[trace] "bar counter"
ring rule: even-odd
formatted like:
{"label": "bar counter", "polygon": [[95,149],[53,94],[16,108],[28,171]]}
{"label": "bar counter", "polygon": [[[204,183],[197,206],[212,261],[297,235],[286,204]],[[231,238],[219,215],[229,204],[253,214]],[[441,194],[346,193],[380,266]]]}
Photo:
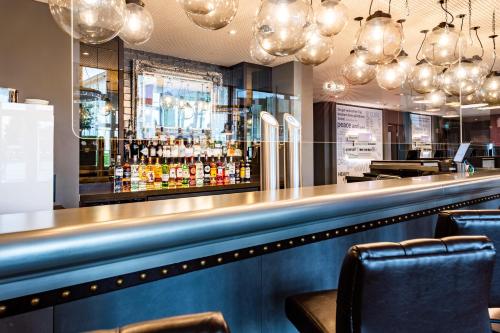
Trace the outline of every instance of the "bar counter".
{"label": "bar counter", "polygon": [[[95,293],[94,301],[115,293],[134,290],[150,283],[167,283],[163,288],[168,288],[168,278],[177,279],[181,276],[212,288],[215,276],[227,291],[226,282],[252,289],[245,280],[228,282],[227,274],[241,266],[249,277],[259,276],[259,284],[266,284],[262,274],[275,277],[290,274],[290,266],[303,271],[305,262],[311,264],[315,273],[300,274],[293,286],[281,291],[286,294],[296,292],[305,287],[335,287],[338,267],[346,249],[355,242],[382,241],[399,241],[407,238],[432,236],[436,214],[445,209],[498,207],[500,195],[500,170],[480,170],[475,175],[451,174],[337,185],[330,185],[264,192],[253,192],[83,208],[0,216],[0,304],[12,304],[18,308],[8,307],[3,316],[26,312],[33,297],[48,299],[46,306],[53,308],[74,306],[91,316],[92,309],[81,306],[92,295],[84,291],[93,285],[107,285]],[[237,332],[251,332],[258,327],[252,327],[232,310],[227,310],[227,316]],[[288,332],[290,328],[284,319],[268,325],[262,317],[258,328],[270,332]],[[109,321],[90,320],[77,329],[90,329],[104,323],[116,326],[133,319],[133,315]],[[257,306],[261,316],[276,315],[281,299],[274,299],[269,306]],[[323,278],[315,282],[296,285],[297,281],[307,281],[319,271],[323,271]],[[238,307],[235,300],[224,300],[218,309]],[[68,331],[71,319],[61,319],[61,331]],[[181,305],[176,304],[166,313],[179,313]],[[263,272],[266,261],[272,262],[269,272]],[[67,300],[57,297],[67,289]],[[325,264],[332,276],[324,277]],[[182,310],[188,313],[191,306],[182,305]],[[72,318],[68,309],[63,318]],[[315,263],[318,254],[325,257]],[[198,310],[194,300],[191,310]],[[197,295],[185,296],[193,301]]]}

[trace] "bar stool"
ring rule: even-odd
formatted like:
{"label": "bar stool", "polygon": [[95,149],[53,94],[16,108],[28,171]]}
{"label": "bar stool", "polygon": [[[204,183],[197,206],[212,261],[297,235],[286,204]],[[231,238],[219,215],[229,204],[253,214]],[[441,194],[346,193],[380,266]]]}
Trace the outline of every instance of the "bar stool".
{"label": "bar stool", "polygon": [[[500,248],[500,210],[461,210],[459,211],[448,211],[440,213],[436,227],[435,234],[436,238],[451,236],[470,235],[485,235],[491,240],[496,248]],[[497,256],[493,272],[493,278],[491,284],[491,291],[489,299],[490,313],[491,323],[500,324],[500,256]],[[500,326],[495,328],[500,331]]]}
{"label": "bar stool", "polygon": [[468,237],[450,237],[442,239],[429,239],[411,240],[400,243],[377,243],[357,245],[350,248],[344,260],[340,274],[338,290],[317,291],[288,297],[285,302],[285,310],[288,318],[301,333],[370,333],[374,332],[393,333],[441,333],[445,332],[462,333],[490,333],[487,298],[489,293],[495,253],[493,245],[485,236],[472,236]]}
{"label": "bar stool", "polygon": [[109,330],[100,330],[87,333],[230,333],[229,329],[221,313],[217,312],[208,312],[206,313],[194,314],[167,318],[128,325],[123,327]]}

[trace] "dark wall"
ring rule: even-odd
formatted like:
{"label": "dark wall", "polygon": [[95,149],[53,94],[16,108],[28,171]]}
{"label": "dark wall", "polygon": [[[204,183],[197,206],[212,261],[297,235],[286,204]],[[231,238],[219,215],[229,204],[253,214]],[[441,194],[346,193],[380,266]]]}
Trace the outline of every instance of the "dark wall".
{"label": "dark wall", "polygon": [[314,131],[314,185],[335,184],[337,180],[336,143],[336,107],[335,103],[329,102],[314,103],[313,111]]}
{"label": "dark wall", "polygon": [[[42,3],[31,0],[17,0],[13,1],[4,0],[0,1],[0,24],[2,32],[0,34],[0,86],[20,89],[20,98],[22,102],[27,98],[35,98],[49,100],[54,107],[54,120],[55,124],[54,143],[54,171],[56,178],[55,196],[56,202],[66,207],[78,207],[79,163],[79,146],[78,139],[73,130],[78,134],[78,113],[72,118],[71,110],[72,98],[72,88],[71,75],[72,67],[71,38],[57,26],[50,13],[47,4]],[[78,60],[78,43],[75,43],[76,63]]]}

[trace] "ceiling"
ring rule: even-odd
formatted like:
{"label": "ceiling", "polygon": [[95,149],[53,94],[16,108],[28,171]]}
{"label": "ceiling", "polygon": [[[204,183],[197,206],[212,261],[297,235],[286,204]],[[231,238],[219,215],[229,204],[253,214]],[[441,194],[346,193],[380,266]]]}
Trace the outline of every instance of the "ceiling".
{"label": "ceiling", "polygon": [[[136,48],[141,50],[220,65],[229,66],[242,62],[252,62],[249,52],[249,47],[252,37],[252,24],[260,3],[258,0],[239,0],[239,9],[232,23],[219,31],[210,31],[199,28],[189,20],[176,0],[143,0],[154,17],[155,27],[153,35],[149,42]],[[369,1],[343,0],[344,4],[348,7],[351,20],[342,33],[334,38],[334,55],[325,63],[314,68],[314,101],[329,100],[333,98],[323,92],[322,86],[325,81],[341,80],[340,67],[351,49],[359,24],[351,19],[357,16],[368,16]],[[406,0],[392,0],[392,14],[394,19],[406,18],[404,49],[414,58],[423,37],[419,31],[423,29],[431,29],[445,18],[436,0],[408,0],[409,17],[407,15]],[[373,106],[382,106],[392,109],[406,109],[410,107],[400,95],[400,91],[385,92],[373,82],[364,86],[349,86],[347,93],[341,98],[342,102]],[[480,35],[489,53],[492,49],[491,42],[487,37],[492,31],[492,13],[497,0],[472,0],[472,26],[481,26]],[[455,15],[468,13],[468,0],[449,0],[448,8]],[[373,11],[380,9],[387,11],[389,0],[374,0]],[[292,60],[293,56],[276,61],[275,65]],[[317,7],[321,0],[313,0],[313,6]],[[474,40],[473,49],[479,49],[478,42]],[[464,28],[468,29],[468,17]],[[232,29],[236,34],[229,34]],[[500,67],[500,60],[496,66]]]}

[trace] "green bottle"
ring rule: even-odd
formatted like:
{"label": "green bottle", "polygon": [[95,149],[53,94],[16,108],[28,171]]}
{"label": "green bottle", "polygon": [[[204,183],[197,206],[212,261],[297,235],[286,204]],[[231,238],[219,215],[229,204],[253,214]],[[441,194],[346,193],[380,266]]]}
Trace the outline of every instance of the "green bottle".
{"label": "green bottle", "polygon": [[162,165],[162,187],[163,189],[167,189],[169,185],[169,178],[170,174],[169,165],[167,161],[167,157],[166,159],[165,157],[164,162]]}

